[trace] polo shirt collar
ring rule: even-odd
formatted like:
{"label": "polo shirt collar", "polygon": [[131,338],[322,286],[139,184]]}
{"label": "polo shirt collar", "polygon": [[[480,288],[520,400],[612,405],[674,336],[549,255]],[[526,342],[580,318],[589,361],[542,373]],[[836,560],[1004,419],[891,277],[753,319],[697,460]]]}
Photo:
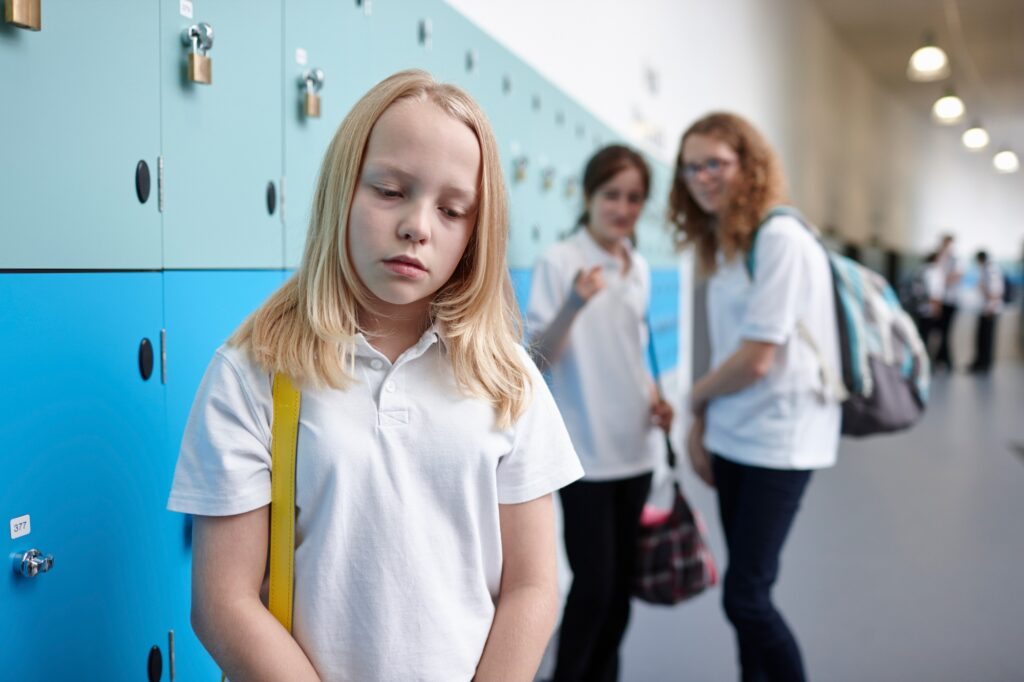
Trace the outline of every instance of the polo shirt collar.
{"label": "polo shirt collar", "polygon": [[[410,359],[424,354],[434,343],[438,343],[442,350],[447,350],[447,345],[444,339],[443,330],[443,324],[434,322],[421,336],[417,342],[402,354],[410,354]],[[363,333],[359,332],[354,336],[355,350],[355,356],[359,358],[379,358],[383,355],[371,345]]]}

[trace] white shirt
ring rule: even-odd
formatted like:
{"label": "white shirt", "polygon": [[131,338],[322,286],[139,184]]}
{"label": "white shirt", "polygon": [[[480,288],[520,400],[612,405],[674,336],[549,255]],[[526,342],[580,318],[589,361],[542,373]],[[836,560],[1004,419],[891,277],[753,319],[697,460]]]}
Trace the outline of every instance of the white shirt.
{"label": "white shirt", "polygon": [[962,268],[960,262],[952,252],[947,252],[939,257],[939,262],[942,269],[944,278],[943,283],[943,294],[942,299],[945,304],[955,306],[959,304],[961,291],[960,288],[960,277],[962,274]]}
{"label": "white shirt", "polygon": [[624,274],[620,260],[599,246],[586,229],[580,229],[542,254],[533,271],[527,314],[527,332],[532,338],[549,327],[569,296],[578,271],[602,265],[606,286],[583,305],[572,324],[565,348],[548,373],[550,387],[589,481],[627,478],[652,471],[656,457],[663,457],[663,440],[650,422],[652,380],[646,365],[647,332],[645,319],[650,295],[650,271],[645,259],[624,239],[631,266]]}
{"label": "white shirt", "polygon": [[983,266],[979,266],[979,288],[982,298],[982,314],[997,314],[1003,311],[1003,300],[1005,283],[1001,268],[995,263],[990,261]]}
{"label": "white shirt", "polygon": [[[533,382],[532,402],[512,428],[498,430],[491,404],[459,391],[445,349],[431,330],[393,363],[358,336],[355,381],[347,390],[304,390],[302,397],[297,456],[295,581],[293,635],[325,682],[384,680],[471,680],[479,662],[495,611],[502,569],[499,505],[520,503],[546,495],[578,478],[583,473],[549,391],[524,350],[520,357]],[[261,507],[270,503],[271,378],[238,349],[223,346],[217,351],[200,386],[184,436],[168,506],[171,510],[203,515],[233,515]]]}
{"label": "white shirt", "polygon": [[810,232],[793,217],[779,215],[762,226],[756,240],[754,283],[748,275],[744,253],[725,263],[720,253],[719,266],[708,285],[708,315],[713,367],[718,367],[747,340],[778,344],[775,361],[768,375],[743,390],[713,399],[708,406],[704,444],[709,451],[741,463],[776,469],[816,469],[835,464],[840,432],[841,409],[836,402],[823,400],[819,363],[809,345],[797,335],[797,323],[802,322],[835,372],[840,371],[839,347],[830,267],[824,249]]}

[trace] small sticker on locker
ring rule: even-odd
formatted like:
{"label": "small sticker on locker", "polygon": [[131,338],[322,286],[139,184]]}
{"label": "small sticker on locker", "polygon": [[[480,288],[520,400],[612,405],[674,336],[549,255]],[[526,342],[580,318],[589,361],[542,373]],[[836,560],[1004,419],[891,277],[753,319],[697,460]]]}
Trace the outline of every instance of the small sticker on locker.
{"label": "small sticker on locker", "polygon": [[193,6],[193,2],[190,0],[180,0],[179,5],[179,11],[182,16],[189,19],[193,19],[194,15]]}
{"label": "small sticker on locker", "polygon": [[10,520],[10,535],[11,539],[16,539],[30,534],[31,530],[30,515],[24,515]]}
{"label": "small sticker on locker", "polygon": [[307,51],[303,48],[297,48],[295,52],[295,61],[297,65],[306,65],[308,62],[308,56]]}

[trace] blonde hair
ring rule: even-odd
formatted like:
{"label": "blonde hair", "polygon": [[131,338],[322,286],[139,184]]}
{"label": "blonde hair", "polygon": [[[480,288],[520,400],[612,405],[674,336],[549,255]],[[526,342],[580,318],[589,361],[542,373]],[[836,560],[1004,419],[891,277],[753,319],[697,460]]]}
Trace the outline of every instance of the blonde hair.
{"label": "blonde hair", "polygon": [[488,400],[494,406],[499,427],[508,427],[525,409],[530,380],[518,351],[521,322],[506,264],[508,233],[508,205],[497,144],[487,118],[474,100],[458,87],[436,82],[427,72],[406,69],[378,83],[358,101],[340,125],[324,157],[315,192],[304,254],[296,274],[255,311],[230,338],[229,343],[247,351],[256,363],[269,372],[286,374],[299,384],[343,389],[352,384],[359,311],[373,309],[368,291],[356,273],[348,251],[346,238],[350,211],[370,134],[382,113],[398,100],[429,101],[473,131],[480,145],[481,157],[477,221],[463,256],[450,279],[434,295],[429,314],[443,335],[456,380],[463,390]]}
{"label": "blonde hair", "polygon": [[[732,113],[716,112],[707,115],[692,124],[681,137],[669,199],[669,219],[676,227],[676,243],[681,248],[695,245],[701,274],[712,274],[715,270],[715,254],[720,248],[727,259],[733,258],[738,252],[750,250],[756,228],[769,209],[786,201],[785,181],[778,156],[757,129],[742,117]],[[708,136],[725,143],[737,154],[740,177],[727,207],[720,216],[711,215],[702,209],[692,195],[682,175],[684,164],[683,152],[686,141],[693,135]]]}

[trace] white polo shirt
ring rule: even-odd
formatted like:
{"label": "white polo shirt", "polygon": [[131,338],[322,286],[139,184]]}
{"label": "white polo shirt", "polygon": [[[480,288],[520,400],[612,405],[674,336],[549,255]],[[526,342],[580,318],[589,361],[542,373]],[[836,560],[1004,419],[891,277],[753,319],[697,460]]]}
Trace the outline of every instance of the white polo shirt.
{"label": "white polo shirt", "polygon": [[550,389],[560,410],[588,480],[624,479],[652,471],[656,457],[663,457],[663,440],[650,422],[651,379],[645,360],[647,333],[645,320],[650,294],[650,273],[647,261],[624,240],[632,265],[624,274],[619,260],[599,246],[586,229],[580,229],[542,254],[533,271],[527,315],[528,336],[534,337],[550,325],[569,296],[578,271],[602,265],[606,287],[584,304],[572,324],[564,351],[548,372]]}
{"label": "white polo shirt", "polygon": [[745,253],[726,263],[719,253],[719,265],[708,286],[708,315],[713,367],[718,367],[747,340],[778,344],[774,364],[768,375],[743,390],[713,399],[708,406],[704,444],[708,450],[735,462],[776,469],[817,469],[835,464],[840,433],[841,408],[837,402],[823,400],[820,365],[809,345],[796,334],[798,320],[803,323],[831,366],[838,373],[840,361],[831,272],[826,253],[813,235],[792,216],[777,216],[762,226],[756,241],[754,283],[747,274]]}
{"label": "white polo shirt", "polygon": [[[520,359],[531,375],[534,391],[528,408],[511,428],[498,430],[490,403],[464,394],[456,384],[444,345],[432,329],[393,363],[358,337],[354,384],[346,390],[304,390],[298,437],[296,496],[297,515],[293,635],[325,682],[380,680],[471,680],[479,663],[498,600],[502,566],[499,505],[526,502],[552,492],[578,478],[582,471],[548,388],[523,349]],[[185,432],[168,505],[174,511],[213,516],[240,514],[270,503],[272,378],[235,347],[219,348],[198,391]]]}

